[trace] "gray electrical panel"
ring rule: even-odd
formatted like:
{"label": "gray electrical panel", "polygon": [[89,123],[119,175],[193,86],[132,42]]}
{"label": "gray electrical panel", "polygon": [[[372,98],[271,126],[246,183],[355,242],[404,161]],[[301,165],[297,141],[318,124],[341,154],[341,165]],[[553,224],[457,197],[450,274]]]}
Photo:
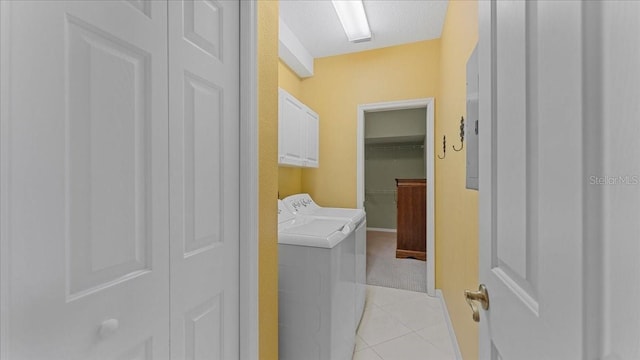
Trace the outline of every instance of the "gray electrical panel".
{"label": "gray electrical panel", "polygon": [[470,56],[466,66],[466,107],[465,130],[465,139],[467,148],[466,153],[466,188],[478,190],[478,167],[479,159],[478,155],[479,113],[478,95],[479,91],[477,45]]}

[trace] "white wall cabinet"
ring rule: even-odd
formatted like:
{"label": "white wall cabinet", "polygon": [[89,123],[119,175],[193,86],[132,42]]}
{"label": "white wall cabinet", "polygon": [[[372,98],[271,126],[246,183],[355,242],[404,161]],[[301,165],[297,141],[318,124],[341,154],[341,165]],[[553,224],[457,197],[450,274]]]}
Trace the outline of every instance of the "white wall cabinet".
{"label": "white wall cabinet", "polygon": [[302,167],[319,167],[319,115],[283,89],[279,89],[279,154],[278,161],[279,165]]}

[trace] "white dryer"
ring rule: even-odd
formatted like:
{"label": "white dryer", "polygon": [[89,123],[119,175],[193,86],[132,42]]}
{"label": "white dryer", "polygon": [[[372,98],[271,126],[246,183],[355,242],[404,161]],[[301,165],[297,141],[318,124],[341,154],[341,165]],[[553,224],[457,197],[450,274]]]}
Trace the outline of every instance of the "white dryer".
{"label": "white dryer", "polygon": [[320,360],[348,360],[352,358],[355,345],[355,330],[353,326],[355,295],[355,234],[348,220],[332,219],[322,219],[293,215],[279,199],[278,203],[279,301],[279,359],[284,360],[315,359]]}
{"label": "white dryer", "polygon": [[351,227],[355,228],[355,237],[356,241],[355,256],[356,291],[355,308],[355,328],[357,329],[359,323],[362,317],[365,305],[366,293],[366,260],[367,256],[366,249],[366,213],[361,209],[336,208],[322,207],[316,204],[309,194],[303,193],[287,196],[283,201],[291,213],[301,216],[310,216],[319,219],[344,219],[350,221]]}

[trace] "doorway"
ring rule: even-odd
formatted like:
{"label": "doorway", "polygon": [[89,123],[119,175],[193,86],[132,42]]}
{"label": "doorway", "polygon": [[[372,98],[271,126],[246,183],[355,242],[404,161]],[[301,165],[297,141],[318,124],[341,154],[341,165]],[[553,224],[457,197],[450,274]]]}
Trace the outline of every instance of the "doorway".
{"label": "doorway", "polygon": [[[434,201],[433,126],[434,102],[433,98],[419,99],[359,105],[358,110],[357,157],[357,206],[366,210],[369,224],[368,240],[372,246],[369,252],[379,250],[387,256],[392,252],[391,259],[395,258],[395,226],[397,193],[394,173],[399,176],[425,179],[426,211],[425,219],[426,229],[426,263],[415,267],[424,273],[422,291],[426,291],[430,296],[435,296],[434,231]],[[383,124],[385,115],[401,116],[422,114],[423,123],[418,126],[414,124],[407,126],[413,129],[413,135],[397,133],[393,126],[389,128],[389,122]],[[380,125],[366,126],[367,119],[373,124],[380,122]],[[365,172],[366,160],[372,166]],[[371,265],[375,266],[376,258],[371,258]],[[416,156],[422,164],[416,166]],[[375,171],[380,171],[380,175],[375,175]],[[407,263],[421,260],[408,260]]]}

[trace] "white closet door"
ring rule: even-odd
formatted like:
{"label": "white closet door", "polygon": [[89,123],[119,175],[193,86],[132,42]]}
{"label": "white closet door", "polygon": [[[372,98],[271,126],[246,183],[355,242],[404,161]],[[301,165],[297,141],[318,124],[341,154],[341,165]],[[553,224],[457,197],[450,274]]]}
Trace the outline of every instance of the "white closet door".
{"label": "white closet door", "polygon": [[2,359],[169,359],[169,275],[167,87],[167,4],[143,0],[138,1],[24,1],[2,2],[2,79],[2,276]]}
{"label": "white closet door", "polygon": [[172,359],[237,359],[239,355],[239,93],[239,1],[169,1],[170,164],[171,202],[171,332]]}

